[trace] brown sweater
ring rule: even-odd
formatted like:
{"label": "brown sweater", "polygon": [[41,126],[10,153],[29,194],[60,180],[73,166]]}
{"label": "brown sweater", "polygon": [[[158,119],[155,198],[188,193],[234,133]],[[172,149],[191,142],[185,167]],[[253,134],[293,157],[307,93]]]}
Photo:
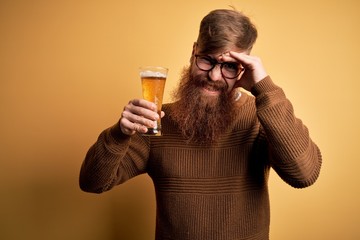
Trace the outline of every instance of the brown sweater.
{"label": "brown sweater", "polygon": [[223,135],[214,146],[202,146],[188,143],[183,139],[171,118],[170,105],[165,105],[163,109],[167,115],[162,119],[163,137],[145,137],[137,134],[131,137],[122,134],[118,123],[101,133],[96,143],[90,148],[82,165],[80,176],[80,187],[85,191],[101,193],[140,174],[147,173],[152,179],[155,187],[157,206],[156,229],[156,240],[208,240],[269,239],[270,209],[269,205],[268,184],[269,169],[272,167],[284,181],[296,188],[306,187],[314,183],[319,175],[321,164],[321,155],[319,149],[310,139],[307,128],[294,115],[291,103],[286,98],[284,92],[267,77],[253,88],[252,93],[255,97],[243,93],[238,102],[238,120],[234,127]]}

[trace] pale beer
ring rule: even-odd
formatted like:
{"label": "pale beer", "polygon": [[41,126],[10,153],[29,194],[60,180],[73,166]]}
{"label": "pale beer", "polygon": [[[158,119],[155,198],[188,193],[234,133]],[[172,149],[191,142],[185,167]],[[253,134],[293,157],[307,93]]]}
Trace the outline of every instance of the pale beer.
{"label": "pale beer", "polygon": [[[161,115],[161,111],[164,91],[167,74],[167,69],[160,67],[148,67],[146,68],[140,68],[140,72],[142,87],[143,98],[148,101],[152,102],[156,104],[159,116]],[[161,121],[160,119],[156,122],[156,126],[153,128],[148,128],[146,135],[150,135],[159,136],[161,135]]]}

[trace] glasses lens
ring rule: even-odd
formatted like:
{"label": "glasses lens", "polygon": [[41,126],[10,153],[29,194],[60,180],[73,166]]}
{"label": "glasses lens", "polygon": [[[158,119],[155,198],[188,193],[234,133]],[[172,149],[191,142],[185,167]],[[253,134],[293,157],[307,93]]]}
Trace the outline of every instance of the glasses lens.
{"label": "glasses lens", "polygon": [[210,58],[209,58],[205,56],[204,57],[202,56],[197,56],[196,59],[196,64],[198,67],[200,69],[204,71],[208,71],[212,69],[214,65]]}
{"label": "glasses lens", "polygon": [[239,68],[237,63],[227,62],[226,62],[222,64],[222,73],[224,77],[229,78],[236,78],[238,76],[239,72]]}
{"label": "glasses lens", "polygon": [[221,64],[221,67],[220,67],[223,77],[230,79],[233,79],[239,76],[240,72],[240,70],[238,64],[234,62],[227,62],[219,63],[215,60],[207,56],[200,56],[196,55],[196,64],[199,69],[205,71],[209,71],[213,69],[217,64]]}

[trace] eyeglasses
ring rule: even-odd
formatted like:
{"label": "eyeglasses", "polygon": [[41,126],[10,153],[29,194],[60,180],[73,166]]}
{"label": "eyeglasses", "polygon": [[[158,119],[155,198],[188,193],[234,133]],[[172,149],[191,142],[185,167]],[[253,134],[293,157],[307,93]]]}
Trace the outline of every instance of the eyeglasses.
{"label": "eyeglasses", "polygon": [[227,79],[234,79],[238,77],[243,70],[243,69],[238,63],[232,62],[219,62],[209,56],[205,55],[195,55],[195,61],[196,65],[200,70],[204,71],[208,71],[208,72],[215,68],[216,65],[220,64],[220,70],[223,77]]}

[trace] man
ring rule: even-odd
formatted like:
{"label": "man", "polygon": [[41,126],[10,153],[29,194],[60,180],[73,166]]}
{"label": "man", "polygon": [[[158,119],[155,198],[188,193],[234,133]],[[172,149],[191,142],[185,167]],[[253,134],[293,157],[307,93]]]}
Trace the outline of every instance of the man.
{"label": "man", "polygon": [[[314,183],[319,175],[321,164],[321,155],[319,149],[310,139],[307,128],[295,117],[291,104],[280,87],[274,84],[266,72],[259,58],[249,55],[257,36],[257,30],[246,16],[234,10],[216,10],[211,12],[202,20],[198,40],[194,44],[189,67],[184,70],[179,87],[174,94],[174,103],[164,105],[162,115],[158,115],[154,104],[141,99],[131,100],[125,107],[118,123],[102,132],[97,141],[89,150],[82,166],[80,177],[80,186],[85,191],[101,193],[140,174],[147,173],[152,178],[155,188],[157,205],[156,228],[156,240],[168,239],[193,240],[268,239],[270,217],[268,187],[268,179],[270,168],[274,169],[284,181],[296,188],[304,188]],[[159,137],[142,136],[158,117],[162,117],[162,126],[163,136]],[[236,90],[240,87],[252,92],[252,95]]]}

